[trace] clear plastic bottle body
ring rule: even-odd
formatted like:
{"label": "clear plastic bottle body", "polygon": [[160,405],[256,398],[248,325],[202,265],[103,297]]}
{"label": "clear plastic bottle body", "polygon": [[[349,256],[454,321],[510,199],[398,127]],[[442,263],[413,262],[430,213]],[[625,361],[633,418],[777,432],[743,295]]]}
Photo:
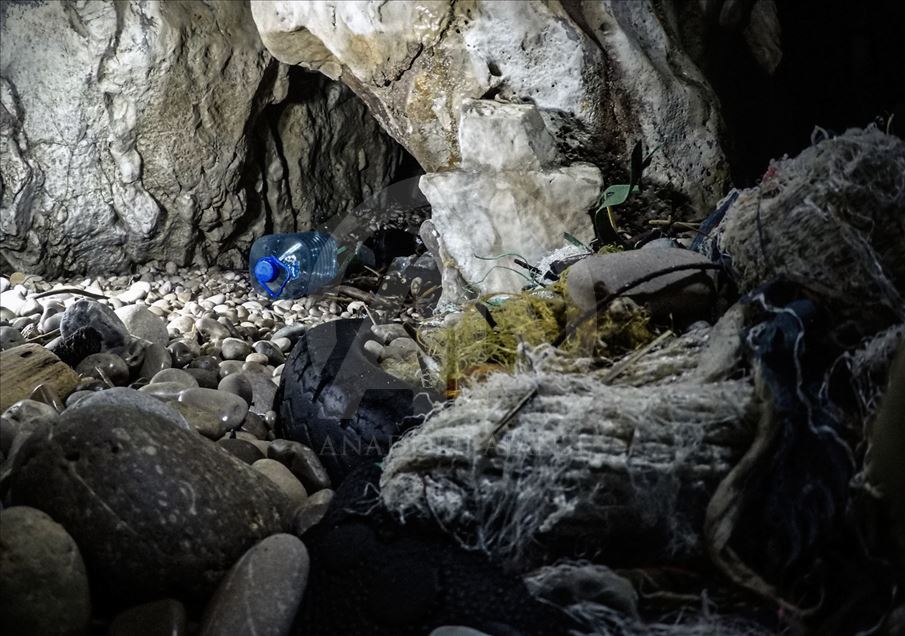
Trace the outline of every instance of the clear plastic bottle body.
{"label": "clear plastic bottle body", "polygon": [[266,235],[259,238],[252,245],[249,257],[249,269],[252,282],[258,292],[273,299],[284,298],[298,298],[308,295],[333,282],[338,274],[337,247],[335,239],[327,233],[311,232]]}

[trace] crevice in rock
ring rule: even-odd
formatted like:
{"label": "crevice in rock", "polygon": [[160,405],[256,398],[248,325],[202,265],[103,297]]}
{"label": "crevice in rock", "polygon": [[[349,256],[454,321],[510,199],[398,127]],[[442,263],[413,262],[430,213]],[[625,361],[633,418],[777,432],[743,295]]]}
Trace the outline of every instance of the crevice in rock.
{"label": "crevice in rock", "polygon": [[[246,197],[246,211],[227,244],[243,250],[258,236],[269,233],[301,231],[322,227],[334,217],[350,212],[362,202],[392,183],[422,174],[424,170],[410,154],[382,129],[360,98],[349,88],[322,75],[294,66],[286,69],[275,63],[268,70],[259,92],[263,103],[279,81],[287,81],[285,97],[278,102],[263,104],[247,126],[248,157],[240,186]],[[285,78],[278,77],[281,72],[286,72]]]}

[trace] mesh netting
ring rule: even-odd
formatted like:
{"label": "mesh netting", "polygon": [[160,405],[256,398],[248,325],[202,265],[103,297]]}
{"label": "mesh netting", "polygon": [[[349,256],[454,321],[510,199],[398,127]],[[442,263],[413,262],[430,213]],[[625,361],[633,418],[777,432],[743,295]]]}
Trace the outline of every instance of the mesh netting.
{"label": "mesh netting", "polygon": [[[432,517],[466,544],[520,565],[528,564],[538,544],[580,546],[590,550],[617,550],[645,535],[669,558],[683,558],[700,552],[700,522],[709,495],[750,441],[758,409],[749,380],[704,382],[689,375],[668,375],[653,388],[606,384],[598,374],[570,375],[546,371],[541,363],[531,371],[512,376],[499,374],[463,392],[454,404],[437,412],[422,426],[395,444],[387,457],[381,487],[384,504],[401,516]],[[683,337],[645,356],[670,361],[682,350],[697,351]],[[493,431],[527,395],[528,399],[498,436]]]}
{"label": "mesh netting", "polygon": [[863,307],[872,303],[884,305],[903,317],[905,311],[899,290],[905,288],[905,172],[905,142],[874,127],[855,129],[807,148],[797,156],[772,162],[760,187],[742,191],[717,230],[718,251],[731,256],[731,266],[743,291],[749,291],[781,275],[843,305]]}

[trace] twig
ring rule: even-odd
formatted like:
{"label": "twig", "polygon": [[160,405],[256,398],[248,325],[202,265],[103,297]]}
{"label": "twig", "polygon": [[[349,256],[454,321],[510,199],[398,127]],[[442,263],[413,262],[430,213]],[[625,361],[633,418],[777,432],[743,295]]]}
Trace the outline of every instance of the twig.
{"label": "twig", "polygon": [[527,393],[511,408],[507,411],[485,440],[483,444],[485,451],[489,450],[492,445],[495,444],[497,435],[503,430],[520,410],[532,399],[537,395],[538,391],[535,386]]}
{"label": "twig", "polygon": [[109,297],[103,294],[98,294],[77,288],[73,288],[63,288],[50,290],[34,295],[33,298],[37,299],[66,293],[80,295],[97,299],[109,299]]}

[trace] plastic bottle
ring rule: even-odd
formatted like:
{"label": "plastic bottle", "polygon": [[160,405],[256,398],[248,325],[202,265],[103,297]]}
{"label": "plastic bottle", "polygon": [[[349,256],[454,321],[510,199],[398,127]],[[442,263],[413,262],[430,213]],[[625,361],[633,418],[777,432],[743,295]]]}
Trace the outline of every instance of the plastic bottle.
{"label": "plastic bottle", "polygon": [[249,265],[252,283],[259,292],[273,298],[298,298],[312,293],[334,281],[339,272],[337,243],[331,235],[320,232],[295,233],[266,235],[255,240],[250,250]]}

